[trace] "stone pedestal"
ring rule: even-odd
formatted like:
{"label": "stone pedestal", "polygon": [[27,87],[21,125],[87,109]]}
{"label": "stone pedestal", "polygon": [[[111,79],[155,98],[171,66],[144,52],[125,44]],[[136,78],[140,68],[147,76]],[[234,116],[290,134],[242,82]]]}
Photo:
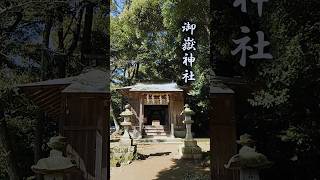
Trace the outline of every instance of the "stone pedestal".
{"label": "stone pedestal", "polygon": [[191,128],[191,126],[194,121],[191,120],[191,115],[195,114],[194,113],[189,107],[186,103],[184,111],[182,111],[181,115],[185,115],[185,119],[182,123],[186,124],[186,135],[182,146],[180,146],[179,150],[181,157],[181,158],[188,159],[201,159],[202,157],[202,152],[201,148],[197,145],[197,141],[193,139]]}
{"label": "stone pedestal", "polygon": [[120,144],[110,149],[110,165],[113,167],[117,167],[123,165],[127,165],[131,163],[135,158],[137,149],[135,145],[131,145],[129,146],[124,144]]}
{"label": "stone pedestal", "polygon": [[259,171],[256,169],[240,169],[240,180],[260,180],[259,175]]}
{"label": "stone pedestal", "polygon": [[202,152],[201,148],[197,145],[197,141],[195,140],[184,140],[182,147],[181,145],[179,150],[181,157],[181,158],[186,159],[201,159],[202,157]]}

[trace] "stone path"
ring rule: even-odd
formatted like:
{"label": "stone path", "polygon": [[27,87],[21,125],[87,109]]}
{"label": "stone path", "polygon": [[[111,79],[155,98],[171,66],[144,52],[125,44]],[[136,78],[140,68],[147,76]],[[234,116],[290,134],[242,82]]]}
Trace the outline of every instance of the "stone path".
{"label": "stone path", "polygon": [[[133,162],[129,165],[120,167],[111,167],[111,180],[188,180],[194,179],[201,180],[209,180],[210,174],[210,169],[202,166],[201,162],[197,162],[178,159],[178,148],[180,144],[166,144],[162,143],[160,144],[156,144],[138,145],[138,152],[145,155],[149,155],[149,157],[144,160],[137,160]],[[205,151],[209,151],[209,142],[204,142],[198,143],[201,148]]]}

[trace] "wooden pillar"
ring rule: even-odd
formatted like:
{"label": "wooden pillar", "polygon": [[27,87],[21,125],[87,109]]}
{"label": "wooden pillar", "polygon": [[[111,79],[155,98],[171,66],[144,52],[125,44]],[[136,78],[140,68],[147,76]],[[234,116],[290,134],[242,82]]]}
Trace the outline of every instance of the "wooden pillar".
{"label": "wooden pillar", "polygon": [[211,179],[220,180],[238,180],[238,172],[235,170],[230,170],[225,168],[224,166],[233,155],[237,153],[236,138],[236,131],[234,115],[234,97],[233,92],[230,88],[228,92],[222,93],[210,93],[210,108],[209,112],[210,124],[210,131],[211,139],[210,143],[211,157]]}
{"label": "wooden pillar", "polygon": [[139,97],[140,101],[139,99],[140,103],[139,112],[139,130],[142,134],[143,124],[144,119],[143,110],[143,96],[141,96]]}
{"label": "wooden pillar", "polygon": [[[172,101],[168,103],[168,115],[169,119],[170,131],[170,137],[174,138],[174,120],[173,115],[174,111],[174,107],[172,103]],[[168,101],[168,93],[167,95],[167,103]]]}

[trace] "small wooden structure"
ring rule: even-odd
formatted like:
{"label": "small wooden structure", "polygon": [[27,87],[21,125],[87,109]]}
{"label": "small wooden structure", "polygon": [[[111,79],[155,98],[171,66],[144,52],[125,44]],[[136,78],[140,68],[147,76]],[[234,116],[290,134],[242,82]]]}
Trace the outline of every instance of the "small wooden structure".
{"label": "small wooden structure", "polygon": [[108,130],[109,106],[110,96],[107,78],[109,77],[108,73],[100,70],[90,70],[77,76],[38,82],[34,83],[19,85],[20,89],[38,105],[42,110],[48,114],[49,118],[59,121],[59,130],[61,135],[67,138],[68,145],[66,155],[72,158],[80,169],[80,173],[64,176],[68,180],[74,179],[81,180],[104,180],[108,178],[109,147],[107,143],[109,138],[107,134]]}
{"label": "small wooden structure", "polygon": [[132,86],[123,87],[116,90],[127,98],[127,102],[132,106],[132,110],[135,115],[133,122],[133,126],[139,126],[141,130],[143,128],[148,128],[148,126],[161,126],[165,127],[167,136],[168,134],[174,135],[174,128],[183,128],[184,126],[182,122],[183,118],[180,114],[184,108],[184,91],[175,83],[139,83]]}

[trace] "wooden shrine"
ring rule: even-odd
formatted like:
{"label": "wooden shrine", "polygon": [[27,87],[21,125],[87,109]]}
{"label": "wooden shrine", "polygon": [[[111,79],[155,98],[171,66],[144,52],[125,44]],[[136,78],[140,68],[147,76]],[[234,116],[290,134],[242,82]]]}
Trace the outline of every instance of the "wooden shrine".
{"label": "wooden shrine", "polygon": [[[139,83],[132,86],[123,87],[116,90],[126,98],[127,103],[132,106],[132,110],[135,114],[133,122],[133,125],[139,127],[140,130],[145,130],[152,126],[160,126],[164,128],[165,134],[159,131],[161,135],[173,137],[175,129],[183,127],[183,118],[180,114],[184,107],[184,91],[175,83]],[[150,134],[155,136],[159,134]]]}
{"label": "wooden shrine", "polygon": [[61,135],[67,138],[68,145],[65,154],[76,162],[76,165],[79,171],[70,175],[64,177],[65,180],[103,180],[108,179],[109,173],[108,165],[109,159],[108,131],[109,105],[110,98],[109,89],[107,78],[109,77],[108,73],[100,70],[93,69],[76,76],[25,84],[18,86],[22,91],[39,106],[41,110],[47,114],[51,120],[55,120],[59,122],[59,131]]}

